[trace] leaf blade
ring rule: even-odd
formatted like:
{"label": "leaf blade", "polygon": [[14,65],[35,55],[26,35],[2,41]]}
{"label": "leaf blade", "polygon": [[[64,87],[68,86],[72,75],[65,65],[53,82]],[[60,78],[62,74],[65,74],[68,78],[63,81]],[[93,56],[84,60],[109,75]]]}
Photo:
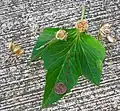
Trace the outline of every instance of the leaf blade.
{"label": "leaf blade", "polygon": [[[96,85],[99,85],[102,71],[102,62],[105,56],[105,50],[101,43],[94,38],[92,36],[85,33],[76,32],[78,31],[75,29],[64,29],[68,32],[68,36],[67,41],[54,39],[56,40],[49,42],[52,40],[50,39],[54,38],[56,33],[59,29],[56,29],[52,32],[51,30],[51,35],[49,35],[49,31],[43,31],[43,38],[45,37],[44,35],[48,35],[49,37],[44,40],[41,40],[41,37],[39,41],[38,39],[37,47],[34,47],[34,49],[38,49],[39,48],[36,53],[38,53],[39,56],[38,56],[37,55],[35,60],[39,59],[38,57],[42,57],[42,58],[44,61],[44,67],[47,71],[46,78],[46,83],[45,88],[43,101],[42,106],[44,107],[49,105],[55,102],[61,98],[67,93],[69,93],[73,86],[77,84],[78,77],[82,75],[82,74],[89,80]],[[61,82],[65,84],[67,88],[67,92],[65,94],[59,95],[55,93],[54,88],[55,84]],[[47,43],[51,42],[49,43],[51,44],[47,44],[46,47],[38,48],[42,46],[43,46]]]}
{"label": "leaf blade", "polygon": [[[70,92],[71,89],[75,84],[76,86],[78,78],[81,74],[81,70],[80,68],[76,68],[78,64],[76,58],[74,58],[74,56],[77,52],[75,48],[75,43],[76,39],[71,37],[71,41],[67,43],[68,42],[64,42],[60,41],[62,42],[59,41],[51,45],[49,50],[46,50],[44,54],[48,55],[48,52],[50,57],[54,50],[55,55],[56,53],[54,49],[57,45],[57,44],[61,44],[61,42],[65,44],[66,44],[66,46],[70,45],[65,51],[64,53],[58,53],[60,52],[66,48],[66,47],[59,48],[57,49],[61,49],[57,51],[57,56],[60,57],[56,59],[58,60],[56,64],[55,62],[54,60],[57,58],[54,55],[52,60],[54,63],[53,62],[52,66],[47,66],[45,64],[45,67],[47,67],[48,71],[46,77],[46,84],[45,89],[43,102],[42,106],[44,107],[45,106],[53,103],[56,102],[56,101],[64,96],[64,94],[62,95],[57,95],[54,90],[54,88],[55,84],[61,82],[65,84],[67,88],[67,92],[66,93]],[[49,64],[47,61],[48,61],[48,56],[43,55],[44,63],[48,63]],[[55,73],[54,72],[54,71],[59,71]],[[61,56],[63,54],[62,58],[60,58]],[[52,49],[53,47],[53,51],[51,51]],[[74,66],[73,68],[73,64],[74,62]],[[68,36],[73,36],[71,35],[70,35]],[[63,44],[62,46],[64,46]],[[65,56],[64,54],[65,53]],[[47,60],[46,59],[47,57]],[[50,58],[49,59],[50,61]],[[59,69],[56,69],[57,68]],[[57,70],[54,70],[55,69]]]}
{"label": "leaf blade", "polygon": [[43,52],[41,52],[45,47],[49,41],[55,38],[55,36],[56,32],[61,28],[45,28],[40,34],[40,35],[37,40],[32,52],[31,60],[32,62],[40,59],[38,58],[41,57],[41,53]]}
{"label": "leaf blade", "polygon": [[[85,35],[84,34],[80,35],[82,36],[80,39],[79,44],[80,48],[79,46],[79,51],[83,52],[82,53],[81,58],[84,60],[80,60],[81,64],[82,68],[81,66],[82,73],[86,78],[96,85],[99,85],[100,83],[101,76],[102,70],[102,64],[98,64],[97,60],[98,61],[103,61],[103,60],[105,56],[105,50],[104,48],[99,42],[89,35]],[[92,42],[93,44],[93,45],[91,44]],[[90,40],[88,41],[85,40]],[[98,45],[95,45],[96,44]],[[95,47],[96,46],[98,47]]]}

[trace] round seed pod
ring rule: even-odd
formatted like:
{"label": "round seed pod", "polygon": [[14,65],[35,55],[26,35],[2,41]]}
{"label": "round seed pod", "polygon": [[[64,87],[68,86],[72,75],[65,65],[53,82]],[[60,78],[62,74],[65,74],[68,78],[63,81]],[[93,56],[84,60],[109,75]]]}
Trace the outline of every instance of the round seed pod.
{"label": "round seed pod", "polygon": [[88,28],[88,21],[84,19],[82,20],[80,20],[76,22],[75,28],[79,30],[81,32],[85,32]]}
{"label": "round seed pod", "polygon": [[103,37],[107,37],[108,34],[109,36],[111,29],[109,28],[111,28],[110,24],[106,23],[107,24],[103,24],[99,31],[100,35]]}
{"label": "round seed pod", "polygon": [[64,94],[67,90],[66,85],[63,83],[57,83],[56,85],[55,83],[54,90],[56,94]]}
{"label": "round seed pod", "polygon": [[68,34],[65,30],[59,29],[61,30],[57,31],[56,36],[57,39],[63,40],[67,40],[67,34]]}

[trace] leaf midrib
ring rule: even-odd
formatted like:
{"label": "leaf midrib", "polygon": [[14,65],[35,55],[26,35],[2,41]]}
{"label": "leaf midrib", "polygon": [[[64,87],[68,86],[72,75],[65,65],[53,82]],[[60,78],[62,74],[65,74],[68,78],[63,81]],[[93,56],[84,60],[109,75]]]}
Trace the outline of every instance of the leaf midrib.
{"label": "leaf midrib", "polygon": [[[56,54],[55,54],[51,56],[56,56],[56,55],[61,53],[71,46],[74,42],[74,39],[73,41],[68,47]],[[65,53],[62,57],[60,57],[56,60],[54,60],[56,61],[52,63],[48,68],[48,70],[51,66],[52,68],[52,65],[56,63],[59,59],[66,55]],[[67,54],[69,52],[68,50]]]}

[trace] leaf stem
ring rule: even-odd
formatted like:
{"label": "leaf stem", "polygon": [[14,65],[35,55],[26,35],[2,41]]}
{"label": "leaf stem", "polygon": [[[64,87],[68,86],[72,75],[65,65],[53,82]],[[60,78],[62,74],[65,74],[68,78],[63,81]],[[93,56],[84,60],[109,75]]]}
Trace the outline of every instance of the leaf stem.
{"label": "leaf stem", "polygon": [[81,20],[85,19],[84,18],[85,12],[85,7],[86,6],[82,5],[82,11]]}

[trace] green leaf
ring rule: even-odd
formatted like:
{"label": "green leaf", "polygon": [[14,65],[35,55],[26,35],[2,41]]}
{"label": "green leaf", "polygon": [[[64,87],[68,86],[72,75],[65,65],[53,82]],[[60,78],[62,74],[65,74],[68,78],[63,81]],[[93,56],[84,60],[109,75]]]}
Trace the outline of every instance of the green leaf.
{"label": "green leaf", "polygon": [[[63,29],[66,30],[68,32],[68,36],[67,41],[54,39],[55,40],[51,41],[55,36],[56,32],[60,29],[52,29],[54,28],[47,30],[46,28],[42,33],[42,37],[41,34],[33,50],[32,56],[32,60],[38,60],[40,56],[42,58],[44,62],[44,66],[47,71],[46,78],[46,83],[45,88],[43,101],[42,106],[44,107],[49,105],[55,102],[61,98],[67,93],[69,93],[73,86],[76,85],[78,80],[79,76],[83,75],[94,84],[99,85],[102,71],[102,62],[105,56],[105,50],[101,43],[93,37],[92,36],[85,33],[81,33],[79,32],[75,29]],[[66,93],[61,95],[56,93],[54,90],[54,88],[57,83],[63,83],[66,85],[67,89]],[[46,38],[46,39],[43,38],[47,37]]]}
{"label": "green leaf", "polygon": [[60,29],[58,28],[45,28],[40,34],[40,35],[37,40],[34,48],[33,49],[31,59],[32,62],[38,60],[39,60],[39,59],[41,56],[41,50],[43,50],[46,46],[47,45],[51,42],[48,42],[56,37],[55,36],[56,32]]}
{"label": "green leaf", "polygon": [[79,38],[78,39],[78,43],[77,43],[79,47],[78,48],[78,52],[82,53],[80,55],[80,59],[82,74],[93,83],[96,85],[99,85],[100,83],[101,76],[102,70],[102,66],[101,62],[102,62],[105,56],[105,48],[101,45],[102,44],[90,35],[84,34],[86,33],[81,33]]}
{"label": "green leaf", "polygon": [[90,35],[83,33],[81,33],[83,45],[85,45],[88,49],[89,47],[88,51],[89,49],[91,53],[92,52],[96,55],[98,59],[103,60],[104,60],[105,54],[105,49],[101,43],[99,42],[101,41],[99,41]]}
{"label": "green leaf", "polygon": [[78,78],[81,74],[81,71],[79,59],[79,55],[77,54],[76,45],[76,43],[75,45],[77,39],[75,38],[74,33],[75,30],[73,29],[69,30],[68,31],[68,41],[62,41],[58,40],[49,46],[43,51],[42,56],[42,57],[44,61],[44,65],[47,70],[46,81],[45,92],[44,92],[43,107],[47,105],[49,105],[58,100],[62,97],[64,96],[64,94],[60,95],[56,94],[54,90],[54,88],[55,84],[61,82],[65,84],[67,88],[67,92],[66,93],[70,92],[73,86],[77,84]]}

